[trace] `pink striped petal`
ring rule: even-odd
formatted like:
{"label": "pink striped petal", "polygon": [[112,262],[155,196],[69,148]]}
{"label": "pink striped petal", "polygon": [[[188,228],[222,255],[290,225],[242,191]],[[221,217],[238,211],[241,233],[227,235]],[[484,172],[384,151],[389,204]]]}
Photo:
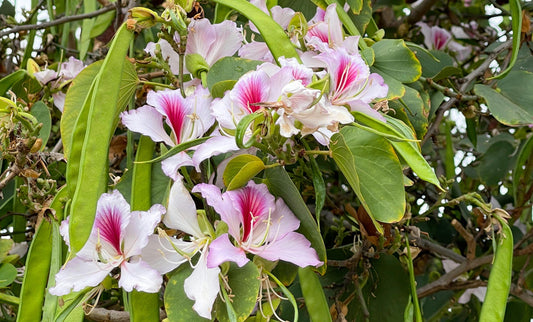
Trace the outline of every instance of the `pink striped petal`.
{"label": "pink striped petal", "polygon": [[125,261],[121,265],[121,276],[118,285],[128,292],[132,292],[134,289],[141,292],[153,293],[157,293],[159,290],[163,281],[162,276],[158,272],[143,261],[139,259],[136,259],[129,262]]}
{"label": "pink striped petal", "polygon": [[250,114],[258,110],[261,107],[253,104],[257,103],[269,101],[270,85],[268,75],[262,70],[250,72],[241,77],[229,94],[231,100],[236,106],[238,108]]}
{"label": "pink striped petal", "polygon": [[154,106],[157,111],[166,117],[166,122],[171,128],[174,133],[176,144],[180,144],[184,133],[183,129],[187,120],[187,116],[191,114],[193,110],[192,102],[185,99],[181,94],[180,89],[176,90],[166,90],[157,92],[153,91],[149,92],[147,96],[147,103],[152,106]]}
{"label": "pink striped petal", "polygon": [[230,241],[228,234],[223,234],[214,240],[209,246],[209,251],[207,257],[207,267],[212,268],[217,267],[225,262],[231,261],[236,263],[240,267],[244,266],[249,260],[246,255],[243,249],[235,247]]}

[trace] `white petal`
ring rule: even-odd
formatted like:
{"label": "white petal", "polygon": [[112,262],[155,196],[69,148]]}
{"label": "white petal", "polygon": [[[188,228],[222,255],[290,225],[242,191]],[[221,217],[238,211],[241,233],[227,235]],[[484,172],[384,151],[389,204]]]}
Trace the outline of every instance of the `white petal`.
{"label": "white petal", "polygon": [[185,187],[180,177],[174,183],[171,188],[169,197],[169,201],[167,209],[167,214],[163,217],[163,222],[167,227],[180,230],[198,238],[203,237],[203,234],[199,226],[197,217],[195,204],[189,192]]}
{"label": "white petal", "polygon": [[149,236],[149,243],[143,248],[141,258],[153,268],[157,270],[161,275],[169,272],[188,260],[179,254],[178,254],[171,244],[171,240],[175,247],[187,253],[193,252],[196,246],[193,242],[187,242],[170,237],[166,238],[154,234],[154,235]]}
{"label": "white petal", "polygon": [[205,254],[202,254],[199,259],[193,272],[184,282],[184,289],[187,297],[195,302],[193,309],[201,316],[208,319],[211,319],[211,312],[214,301],[215,301],[219,291],[219,276],[220,270],[218,267],[212,268],[208,268],[206,262]]}
{"label": "white petal", "polygon": [[216,136],[209,139],[205,142],[198,146],[192,158],[193,164],[199,171],[199,166],[201,162],[213,156],[232,151],[238,151],[239,149],[235,141],[235,137]]}
{"label": "white petal", "polygon": [[135,211],[131,213],[131,217],[128,225],[125,230],[123,240],[123,251],[125,258],[128,258],[135,255],[140,255],[143,248],[147,245],[149,236],[153,234],[155,228],[161,220],[161,216],[167,211],[161,204],[155,204],[147,211]]}
{"label": "white petal", "polygon": [[55,106],[62,112],[63,112],[64,104],[65,104],[66,94],[61,91],[57,92],[52,94],[54,106]]}
{"label": "white petal", "polygon": [[130,262],[124,261],[121,265],[121,275],[118,285],[128,292],[132,292],[134,288],[138,291],[150,293],[154,293],[158,292],[163,281],[162,277],[157,271],[141,260],[138,260]]}
{"label": "white petal", "polygon": [[55,276],[56,285],[48,290],[50,293],[58,296],[67,294],[71,292],[75,292],[80,291],[89,286],[93,287],[98,285],[111,271],[114,267],[113,265],[100,263],[95,261],[88,261],[76,256],[65,265]]}
{"label": "white petal", "polygon": [[183,166],[192,166],[193,162],[191,158],[185,151],[179,153],[162,161],[161,167],[164,174],[171,178],[175,181],[181,176],[178,172],[179,168]]}
{"label": "white petal", "polygon": [[163,126],[163,118],[161,114],[151,106],[145,105],[136,109],[121,113],[122,122],[129,130],[149,136],[154,142],[163,142],[170,146],[174,146],[175,144],[165,130]]}

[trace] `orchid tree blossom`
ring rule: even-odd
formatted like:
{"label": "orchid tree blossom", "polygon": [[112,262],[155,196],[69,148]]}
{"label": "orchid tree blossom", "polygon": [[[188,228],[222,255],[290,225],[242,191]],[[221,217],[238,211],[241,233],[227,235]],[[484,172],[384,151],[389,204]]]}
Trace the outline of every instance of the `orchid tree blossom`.
{"label": "orchid tree blossom", "polygon": [[52,90],[52,96],[54,100],[54,105],[62,112],[64,106],[66,95],[61,89],[63,85],[72,80],[86,67],[81,60],[79,60],[71,56],[68,61],[60,64],[59,72],[52,70],[46,68],[42,71],[34,73],[35,78],[44,86],[49,83]]}
{"label": "orchid tree blossom", "polygon": [[[462,45],[452,39],[452,34],[445,29],[435,26],[430,27],[426,23],[418,22],[417,25],[421,27],[421,31],[424,36],[424,42],[425,46],[429,49],[440,50],[445,50],[446,48],[455,53],[458,61],[463,61],[468,58],[472,50],[471,47]],[[463,31],[460,35],[468,37]]]}
{"label": "orchid tree blossom", "polygon": [[[294,231],[301,225],[299,221],[281,199],[275,199],[264,184],[256,184],[251,180],[246,187],[222,193],[218,187],[208,184],[197,184],[191,192],[200,192],[209,205],[213,207],[228,226],[228,233],[222,234],[210,244],[207,259],[207,265],[210,269],[228,261],[233,261],[240,267],[244,266],[249,260],[245,254],[250,253],[271,261],[283,260],[302,267],[311,266],[319,266],[323,264],[318,258],[316,251],[311,247],[311,243],[302,235]],[[231,235],[234,242],[229,239]]]}
{"label": "orchid tree blossom", "polygon": [[[187,44],[185,50],[185,54],[198,54],[203,57],[208,65],[211,66],[218,60],[227,56],[231,56],[237,52],[242,45],[243,39],[242,28],[237,27],[235,22],[227,20],[218,24],[211,24],[208,19],[198,19],[192,21],[188,27]],[[160,39],[157,44],[152,42],[148,43],[144,51],[148,53],[154,58],[158,43],[163,60],[167,60],[173,74],[179,74],[179,56],[168,41],[164,39]],[[179,35],[176,34],[173,40],[179,44]],[[188,72],[184,64],[184,71]]]}
{"label": "orchid tree blossom", "polygon": [[329,100],[335,105],[344,105],[348,104],[352,110],[357,110],[379,119],[384,120],[382,116],[369,105],[371,101],[377,98],[385,98],[388,92],[388,87],[384,82],[383,78],[377,73],[371,73],[368,66],[359,54],[349,54],[343,47],[335,49],[330,49],[316,57],[326,64],[328,73],[331,81],[330,86]]}
{"label": "orchid tree blossom", "polygon": [[[134,289],[139,291],[153,293],[158,292],[162,283],[162,276],[141,255],[142,250],[147,244],[150,236],[166,211],[162,205],[156,204],[147,211],[130,211],[130,206],[121,194],[116,190],[111,193],[105,193],[98,200],[94,224],[89,239],[82,249],[56,274],[56,285],[48,290],[51,294],[60,296],[89,287],[97,286],[115,267],[120,267],[120,273],[119,286],[130,293]],[[68,222],[61,224],[61,232],[67,244],[69,244],[68,233]]]}
{"label": "orchid tree blossom", "polygon": [[[149,136],[154,142],[163,142],[169,146],[173,146],[196,139],[204,135],[214,122],[214,118],[210,113],[210,105],[212,101],[209,91],[201,86],[197,86],[193,95],[184,98],[179,90],[152,91],[147,94],[147,105],[142,106],[134,110],[121,113],[122,123],[131,130]],[[162,164],[162,168],[165,174],[176,180],[178,176],[177,171],[179,167],[193,164],[191,159],[186,152],[182,152],[172,157],[165,159]],[[164,128],[163,119],[165,117],[165,123],[171,128],[172,134],[168,135]]]}
{"label": "orchid tree blossom", "polygon": [[[167,236],[163,234],[151,236],[148,245],[144,248],[142,256],[149,259],[154,263],[153,267],[161,274],[168,273],[188,261],[194,269],[191,275],[184,281],[184,290],[188,298],[196,302],[192,307],[200,316],[210,319],[212,307],[219,291],[219,279],[220,267],[207,267],[208,247],[212,237],[208,234],[204,233],[200,227],[194,201],[180,178],[172,184],[170,192],[167,212],[163,219],[163,223],[168,227],[187,233],[190,237],[190,241],[186,241]],[[199,254],[197,262],[193,264],[192,258]]]}
{"label": "orchid tree blossom", "polygon": [[344,37],[342,24],[336,11],[337,4],[335,3],[328,6],[325,12],[321,9],[317,7],[317,13],[313,19],[313,23],[309,24],[309,29],[305,37],[306,43],[308,46],[320,52],[324,52],[328,49],[341,47],[345,48],[348,53],[353,54],[357,54],[359,37],[353,36]]}

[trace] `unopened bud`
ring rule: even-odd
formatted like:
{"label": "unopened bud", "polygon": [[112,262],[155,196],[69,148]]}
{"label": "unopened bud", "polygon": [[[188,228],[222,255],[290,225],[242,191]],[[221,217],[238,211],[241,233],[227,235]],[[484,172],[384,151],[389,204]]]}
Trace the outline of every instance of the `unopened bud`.
{"label": "unopened bud", "polygon": [[188,71],[192,73],[195,78],[201,78],[201,74],[202,72],[206,72],[209,70],[209,66],[205,60],[202,56],[196,53],[192,54],[189,54],[185,56],[186,68],[187,66]]}
{"label": "unopened bud", "polygon": [[157,23],[162,21],[161,17],[155,12],[147,8],[139,7],[135,7],[129,10],[131,19],[136,20],[136,26],[142,29],[149,28],[153,26]]}
{"label": "unopened bud", "polygon": [[290,36],[297,36],[298,39],[303,39],[307,33],[308,29],[308,25],[307,21],[304,16],[301,12],[296,12],[295,14],[290,21],[286,31],[288,31]]}
{"label": "unopened bud", "polygon": [[33,59],[29,58],[27,62],[26,70],[30,76],[33,76],[33,74],[40,71],[40,67],[39,66]]}
{"label": "unopened bud", "polygon": [[37,138],[32,147],[30,150],[31,153],[35,153],[39,151],[41,148],[43,142],[41,138]]}

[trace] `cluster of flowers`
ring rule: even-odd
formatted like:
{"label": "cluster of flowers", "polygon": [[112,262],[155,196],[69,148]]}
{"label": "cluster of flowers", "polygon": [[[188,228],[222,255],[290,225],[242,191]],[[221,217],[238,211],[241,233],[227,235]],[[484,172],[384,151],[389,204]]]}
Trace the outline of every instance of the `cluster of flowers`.
{"label": "cluster of flowers", "polygon": [[[127,202],[118,191],[102,195],[98,203],[94,226],[88,242],[63,268],[56,276],[56,286],[50,289],[51,294],[60,295],[97,285],[116,268],[120,266],[119,286],[128,291],[158,292],[162,281],[162,276],[187,261],[194,267],[193,273],[184,281],[185,294],[195,302],[193,309],[202,317],[210,318],[213,304],[219,291],[220,264],[231,261],[242,267],[249,261],[247,254],[253,254],[271,261],[283,260],[302,267],[323,265],[305,237],[295,231],[300,223],[283,201],[272,196],[265,185],[251,181],[243,188],[222,193],[218,186],[203,183],[196,185],[191,192],[200,194],[227,225],[227,233],[216,236],[211,226],[207,230],[191,196],[177,170],[184,166],[197,166],[212,155],[239,150],[234,137],[238,124],[245,116],[258,111],[269,113],[279,127],[279,135],[288,139],[296,135],[313,135],[320,144],[327,145],[332,134],[338,131],[338,125],[354,122],[351,111],[357,110],[383,120],[382,115],[371,107],[370,102],[387,96],[388,88],[379,74],[372,73],[358,51],[359,37],[345,37],[333,3],[325,11],[320,9],[308,25],[308,31],[303,40],[307,48],[299,53],[303,64],[294,58],[279,58],[279,67],[270,55],[266,44],[254,41],[243,45],[243,31],[230,21],[213,25],[206,19],[192,21],[189,26],[186,54],[198,54],[209,67],[221,58],[235,55],[265,61],[255,69],[242,76],[222,98],[212,98],[209,91],[196,78],[187,85],[185,98],[179,89],[148,92],[146,105],[121,114],[122,122],[126,127],[172,147],[208,135],[212,137],[191,151],[184,151],[163,161],[163,172],[174,180],[166,208],[157,204],[147,211],[131,211]],[[156,57],[156,50],[167,61],[174,72],[178,73],[178,55],[165,39],[155,44],[149,44],[145,51]],[[271,10],[274,19],[285,29],[294,11],[275,6]],[[158,228],[159,234],[153,234],[162,218],[164,226],[188,234],[185,239],[175,239]],[[61,231],[68,245],[68,221],[64,221]],[[268,14],[264,1],[255,1]],[[327,84],[317,89],[311,86],[316,83]],[[166,133],[164,121],[171,130],[171,134]],[[217,126],[211,133],[206,133],[216,122]]]}

